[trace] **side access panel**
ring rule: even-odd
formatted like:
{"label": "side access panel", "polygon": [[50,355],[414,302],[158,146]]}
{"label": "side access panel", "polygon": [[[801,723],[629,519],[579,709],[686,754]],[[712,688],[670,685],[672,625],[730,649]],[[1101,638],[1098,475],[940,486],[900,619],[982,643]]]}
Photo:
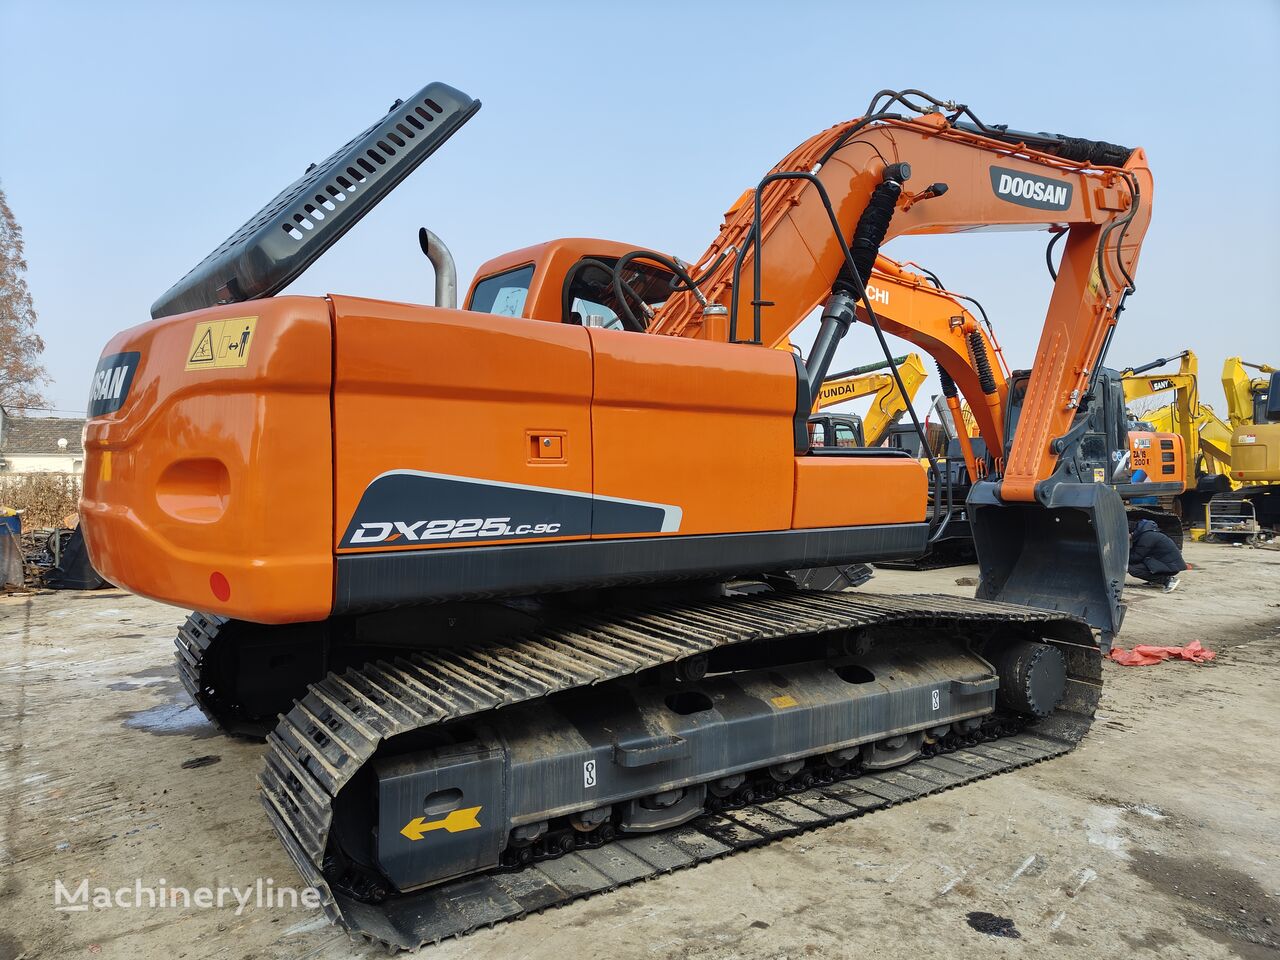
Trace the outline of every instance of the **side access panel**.
{"label": "side access panel", "polygon": [[788,352],[588,327],[595,355],[595,385],[592,412],[596,494],[631,499],[670,499],[679,503],[682,514],[678,530],[681,535],[787,530],[791,525],[794,424],[797,401],[795,364]]}
{"label": "side access panel", "polygon": [[478,543],[586,538],[591,533],[592,447],[590,412],[592,381],[590,345],[584,328],[461,311],[336,296],[333,300],[336,350],[334,405],[336,469],[334,546],[339,555],[371,550],[396,551],[471,547]]}
{"label": "side access panel", "polygon": [[[860,477],[864,496],[836,505],[823,525],[820,500],[840,499],[839,482],[804,484],[813,507],[795,524],[796,442],[808,411],[791,354],[778,351],[334,296],[335,361],[335,614],[432,601],[529,594],[642,582],[734,576],[916,554],[922,547],[923,474],[915,463],[877,464],[878,456],[856,470],[814,465],[812,478]],[[893,496],[873,495],[877,478],[895,488]]]}

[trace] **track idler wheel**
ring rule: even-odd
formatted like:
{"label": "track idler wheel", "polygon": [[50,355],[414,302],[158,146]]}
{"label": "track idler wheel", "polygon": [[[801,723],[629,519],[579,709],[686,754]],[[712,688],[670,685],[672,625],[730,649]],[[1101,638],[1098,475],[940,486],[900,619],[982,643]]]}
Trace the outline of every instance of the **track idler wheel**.
{"label": "track idler wheel", "polygon": [[1016,712],[1042,718],[1048,716],[1064,698],[1066,687],[1066,662],[1060,650],[1047,644],[1029,641],[1019,641],[1007,644],[986,655],[999,675],[1000,685],[996,699],[1000,705]]}

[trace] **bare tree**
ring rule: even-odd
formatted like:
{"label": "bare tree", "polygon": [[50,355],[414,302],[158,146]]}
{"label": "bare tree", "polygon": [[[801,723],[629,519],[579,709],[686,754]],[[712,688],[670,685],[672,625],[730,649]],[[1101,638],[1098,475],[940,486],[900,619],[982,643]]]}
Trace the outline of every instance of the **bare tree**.
{"label": "bare tree", "polygon": [[21,230],[0,187],[0,405],[15,407],[38,407],[48,405],[43,389],[50,381],[41,359],[45,344],[35,329],[37,317],[24,275],[27,269]]}

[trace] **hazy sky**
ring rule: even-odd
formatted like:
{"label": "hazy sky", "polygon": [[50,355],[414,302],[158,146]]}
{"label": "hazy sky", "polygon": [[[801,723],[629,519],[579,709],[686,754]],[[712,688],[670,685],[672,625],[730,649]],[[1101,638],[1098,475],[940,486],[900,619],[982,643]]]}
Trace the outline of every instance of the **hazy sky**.
{"label": "hazy sky", "polygon": [[[484,102],[478,116],[298,280],[291,292],[353,294],[429,302],[431,274],[415,243],[417,227],[428,224],[452,246],[463,286],[480,263],[499,252],[558,236],[601,236],[697,258],[715,235],[726,207],[798,142],[836,122],[858,115],[879,88],[917,87],[968,103],[984,120],[1146,147],[1156,183],[1154,214],[1137,280],[1108,362],[1125,366],[1192,347],[1200,356],[1204,398],[1225,413],[1218,377],[1224,356],[1280,362],[1280,318],[1272,290],[1280,264],[1280,134],[1271,104],[1280,85],[1280,2],[1082,4],[872,3],[348,3],[221,2],[206,4],[0,0],[0,182],[23,229],[55,408],[81,414],[99,351],[113,332],[148,319],[151,302],[286,184],[426,82],[445,80]],[[1013,366],[1031,363],[1051,283],[1043,265],[1044,233],[899,239],[885,252],[929,265],[951,288],[982,299]],[[837,367],[878,358],[873,334],[863,327],[846,339]]]}

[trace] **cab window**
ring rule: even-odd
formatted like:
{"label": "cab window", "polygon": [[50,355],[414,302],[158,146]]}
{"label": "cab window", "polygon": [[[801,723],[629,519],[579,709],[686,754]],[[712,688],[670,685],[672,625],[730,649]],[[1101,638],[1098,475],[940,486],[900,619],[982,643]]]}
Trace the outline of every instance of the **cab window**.
{"label": "cab window", "polygon": [[516,317],[522,316],[525,303],[534,272],[534,265],[525,266],[486,278],[477,283],[467,308],[477,312]]}
{"label": "cab window", "polygon": [[809,442],[811,447],[824,447],[828,445],[827,434],[828,425],[826,421],[812,421],[808,422]]}
{"label": "cab window", "polygon": [[1267,388],[1259,390],[1254,393],[1254,403],[1253,420],[1255,425],[1260,425],[1280,419],[1280,401],[1271,399],[1271,394],[1275,392],[1278,384],[1280,384],[1280,373],[1273,374]]}
{"label": "cab window", "polygon": [[859,438],[850,424],[841,422],[835,423],[835,447],[853,448],[860,445]]}

